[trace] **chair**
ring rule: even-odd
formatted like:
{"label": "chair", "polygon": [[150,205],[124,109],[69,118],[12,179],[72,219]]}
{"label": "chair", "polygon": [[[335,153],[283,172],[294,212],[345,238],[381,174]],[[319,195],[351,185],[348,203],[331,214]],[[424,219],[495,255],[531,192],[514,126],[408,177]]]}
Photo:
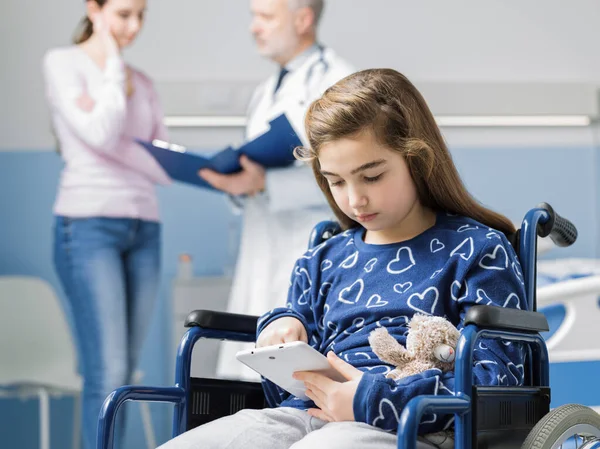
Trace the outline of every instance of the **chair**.
{"label": "chair", "polygon": [[[499,307],[477,305],[470,308],[465,319],[465,327],[457,345],[455,370],[456,386],[453,396],[419,396],[412,399],[402,411],[398,425],[398,448],[415,449],[418,426],[423,416],[430,413],[446,413],[455,415],[455,447],[463,449],[478,448],[534,448],[538,449],[555,447],[574,437],[579,441],[584,438],[582,448],[600,447],[600,416],[588,408],[573,404],[550,411],[549,369],[547,348],[540,333],[549,330],[546,318],[536,311],[535,279],[537,237],[550,236],[557,246],[569,246],[576,240],[577,232],[572,224],[555,213],[549,205],[544,203],[525,215],[521,230],[507,237],[515,249],[521,261],[527,298],[528,310],[507,309]],[[185,323],[190,329],[183,337],[178,350],[175,387],[149,387],[123,386],[107,397],[100,415],[97,449],[112,449],[114,420],[120,406],[127,400],[144,400],[174,403],[173,437],[202,424],[245,408],[262,408],[266,406],[260,384],[212,379],[194,379],[189,376],[193,345],[201,338],[216,338],[250,342],[254,341],[258,317],[200,310],[190,313]],[[472,365],[474,344],[480,336],[527,343],[530,347],[525,367],[525,386],[519,387],[473,386]],[[320,223],[311,235],[311,246],[340,230],[335,223]]]}
{"label": "chair", "polygon": [[73,447],[78,448],[80,436],[79,412],[82,381],[77,372],[76,350],[71,337],[69,326],[58,299],[52,287],[45,281],[36,277],[22,276],[0,276],[0,375],[0,397],[39,397],[40,438],[39,443],[40,449],[50,449],[50,415],[49,398],[55,395],[72,395],[75,399],[73,438]]}

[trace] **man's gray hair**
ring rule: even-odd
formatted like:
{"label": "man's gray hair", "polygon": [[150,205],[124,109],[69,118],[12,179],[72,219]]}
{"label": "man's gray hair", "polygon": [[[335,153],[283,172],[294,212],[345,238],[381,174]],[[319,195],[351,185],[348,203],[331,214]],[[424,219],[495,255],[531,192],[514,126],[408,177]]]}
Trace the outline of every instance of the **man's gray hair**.
{"label": "man's gray hair", "polygon": [[295,10],[305,7],[312,9],[314,14],[315,20],[315,26],[319,23],[324,7],[324,0],[288,0],[289,5],[290,9]]}

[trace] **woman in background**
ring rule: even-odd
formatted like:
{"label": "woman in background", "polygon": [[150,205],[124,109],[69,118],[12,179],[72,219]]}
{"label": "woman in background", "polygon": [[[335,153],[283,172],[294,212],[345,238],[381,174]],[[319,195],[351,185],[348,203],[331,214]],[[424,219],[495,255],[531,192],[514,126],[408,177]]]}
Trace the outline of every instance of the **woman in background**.
{"label": "woman in background", "polygon": [[160,259],[160,228],[155,184],[167,184],[171,180],[151,156],[132,139],[166,139],[163,117],[152,82],[143,74],[124,63],[120,52],[135,40],[142,26],[146,7],[146,0],[88,0],[86,16],[72,46],[53,49],[45,54],[43,67],[54,128],[65,163],[54,208],[55,217],[54,254],[55,265],[67,298],[68,312],[72,319],[83,381],[82,416],[84,448],[95,448],[98,415],[105,397],[114,389],[131,381],[157,297]]}

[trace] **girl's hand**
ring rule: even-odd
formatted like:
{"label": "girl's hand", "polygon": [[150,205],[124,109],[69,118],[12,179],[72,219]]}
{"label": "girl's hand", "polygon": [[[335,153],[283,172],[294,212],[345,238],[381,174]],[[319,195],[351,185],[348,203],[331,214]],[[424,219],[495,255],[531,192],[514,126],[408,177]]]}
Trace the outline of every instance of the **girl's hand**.
{"label": "girl's hand", "polygon": [[307,332],[301,321],[296,318],[290,317],[283,317],[273,321],[267,326],[263,330],[259,335],[256,344],[256,348],[297,341],[303,341],[308,344]]}
{"label": "girl's hand", "polygon": [[307,388],[306,395],[320,408],[307,410],[310,415],[329,422],[350,421],[354,421],[353,402],[357,388],[363,373],[337,356],[332,352],[328,352],[327,357],[330,365],[344,377],[348,380],[345,382],[337,382],[321,374],[314,372],[296,372],[293,377],[304,382]]}

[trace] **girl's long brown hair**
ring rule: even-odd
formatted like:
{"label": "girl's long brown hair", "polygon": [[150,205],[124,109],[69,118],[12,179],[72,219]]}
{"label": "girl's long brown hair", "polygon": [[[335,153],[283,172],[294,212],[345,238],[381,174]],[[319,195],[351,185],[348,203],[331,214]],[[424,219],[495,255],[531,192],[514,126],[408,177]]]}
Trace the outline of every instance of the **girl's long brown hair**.
{"label": "girl's long brown hair", "polygon": [[379,143],[401,154],[405,159],[416,187],[421,204],[435,211],[443,211],[472,218],[490,227],[508,234],[515,232],[515,227],[508,218],[483,206],[471,196],[464,186],[433,116],[421,94],[405,76],[392,69],[369,69],[352,74],[328,89],[321,98],[312,103],[306,114],[305,125],[310,148],[296,148],[296,158],[310,162],[317,181],[344,230],[360,225],[344,214],[334,201],[327,179],[321,174],[318,157],[320,148],[327,143],[371,129]]}

